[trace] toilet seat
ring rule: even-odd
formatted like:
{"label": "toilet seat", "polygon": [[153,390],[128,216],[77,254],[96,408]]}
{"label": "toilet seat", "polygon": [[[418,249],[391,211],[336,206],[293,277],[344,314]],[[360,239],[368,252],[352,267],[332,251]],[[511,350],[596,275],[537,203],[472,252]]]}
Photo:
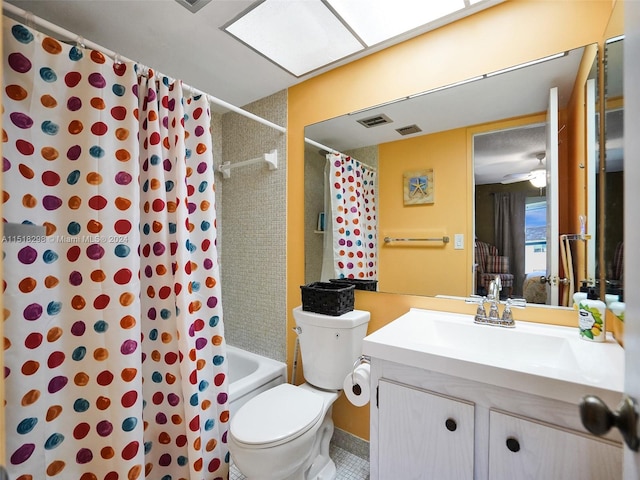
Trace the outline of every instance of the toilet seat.
{"label": "toilet seat", "polygon": [[285,383],[270,389],[253,398],[243,405],[235,415],[230,427],[230,434],[236,442],[242,444],[247,448],[266,448],[276,446],[290,441],[304,434],[323,418],[324,402],[322,397],[308,390]]}

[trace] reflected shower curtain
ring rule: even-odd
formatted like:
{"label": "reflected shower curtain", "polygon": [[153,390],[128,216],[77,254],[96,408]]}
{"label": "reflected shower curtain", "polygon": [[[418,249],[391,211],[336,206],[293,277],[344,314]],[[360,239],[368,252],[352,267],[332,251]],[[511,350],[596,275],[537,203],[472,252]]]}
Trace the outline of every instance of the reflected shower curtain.
{"label": "reflected shower curtain", "polygon": [[326,155],[329,165],[329,188],[331,219],[331,248],[333,255],[334,272],[335,278],[377,279],[377,215],[375,197],[376,171],[368,166],[346,155],[335,153],[331,153]]}
{"label": "reflected shower curtain", "polygon": [[7,468],[12,479],[71,478],[85,480],[226,478],[228,467],[226,444],[227,400],[226,368],[216,248],[213,177],[210,147],[208,106],[201,101],[183,102],[178,83],[171,94],[152,93],[145,77],[139,82],[133,63],[115,63],[98,52],[66,45],[5,18],[3,29],[3,156],[3,221],[46,226],[46,234],[3,238]]}

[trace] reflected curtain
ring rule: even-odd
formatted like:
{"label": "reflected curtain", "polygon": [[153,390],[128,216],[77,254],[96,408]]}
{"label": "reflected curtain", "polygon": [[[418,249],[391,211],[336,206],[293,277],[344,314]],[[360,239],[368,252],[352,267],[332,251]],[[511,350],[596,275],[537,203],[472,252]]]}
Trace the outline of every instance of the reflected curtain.
{"label": "reflected curtain", "polygon": [[514,276],[513,295],[518,297],[522,296],[525,273],[525,214],[526,192],[502,192],[494,194],[494,225],[495,243],[501,255],[509,257],[511,272]]}
{"label": "reflected curtain", "polygon": [[228,418],[226,367],[216,248],[212,161],[208,106],[202,99],[184,100],[178,84],[148,82],[147,78],[138,79],[134,64],[115,62],[96,51],[66,45],[6,18],[3,27],[3,120],[4,222],[46,226],[46,236],[8,238],[3,246],[7,468],[11,478],[138,479],[227,478],[228,458],[225,439]]}
{"label": "reflected curtain", "polygon": [[351,157],[337,153],[331,153],[326,155],[329,165],[329,189],[331,220],[331,245],[335,278],[377,279],[377,215],[375,198],[376,180],[375,170]]}

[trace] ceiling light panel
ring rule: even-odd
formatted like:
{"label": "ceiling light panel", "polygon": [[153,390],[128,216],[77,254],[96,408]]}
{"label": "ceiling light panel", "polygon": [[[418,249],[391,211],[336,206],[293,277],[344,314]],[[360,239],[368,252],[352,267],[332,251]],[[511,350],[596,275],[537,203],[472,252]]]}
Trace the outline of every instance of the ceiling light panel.
{"label": "ceiling light panel", "polygon": [[414,29],[428,24],[457,11],[463,10],[466,6],[464,0],[393,0],[325,0],[336,12],[369,47]]}
{"label": "ceiling light panel", "polygon": [[293,2],[288,0],[266,0],[226,26],[224,30],[237,38],[276,64],[298,77],[362,50],[363,46],[320,0],[306,0]]}

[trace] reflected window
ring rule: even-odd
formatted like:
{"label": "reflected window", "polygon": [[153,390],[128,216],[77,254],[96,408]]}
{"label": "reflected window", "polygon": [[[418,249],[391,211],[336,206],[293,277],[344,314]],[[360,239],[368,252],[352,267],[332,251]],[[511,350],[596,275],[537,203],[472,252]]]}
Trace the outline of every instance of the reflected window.
{"label": "reflected window", "polygon": [[525,273],[546,272],[546,251],[547,243],[546,239],[547,231],[547,206],[546,197],[527,197],[525,209]]}

